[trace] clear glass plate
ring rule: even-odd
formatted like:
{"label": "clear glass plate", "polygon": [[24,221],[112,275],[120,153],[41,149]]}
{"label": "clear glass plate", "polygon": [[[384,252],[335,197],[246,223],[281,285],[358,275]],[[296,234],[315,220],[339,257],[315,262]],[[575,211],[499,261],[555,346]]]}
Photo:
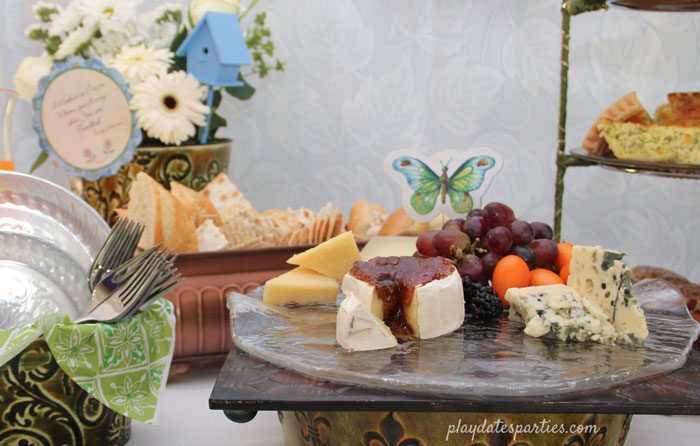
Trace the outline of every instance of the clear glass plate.
{"label": "clear glass plate", "polygon": [[550,395],[601,388],[670,371],[682,367],[693,342],[700,331],[700,325],[691,318],[680,293],[664,281],[650,280],[635,285],[634,291],[645,308],[650,334],[643,347],[611,346],[592,343],[571,343],[525,336],[522,324],[508,320],[505,315],[498,320],[486,323],[469,322],[452,334],[431,340],[406,342],[392,349],[363,352],[348,352],[335,343],[336,305],[325,305],[271,308],[262,304],[262,288],[247,295],[232,292],[228,297],[234,342],[243,351],[279,366],[315,377],[353,384],[455,397],[470,395],[521,397],[536,395]]}

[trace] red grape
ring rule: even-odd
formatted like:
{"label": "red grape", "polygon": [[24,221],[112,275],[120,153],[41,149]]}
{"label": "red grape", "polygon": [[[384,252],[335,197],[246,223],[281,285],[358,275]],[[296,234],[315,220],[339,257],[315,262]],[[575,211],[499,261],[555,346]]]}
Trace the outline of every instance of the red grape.
{"label": "red grape", "polygon": [[459,250],[465,252],[470,244],[469,237],[462,231],[446,229],[437,232],[434,236],[433,241],[433,245],[436,251],[443,257],[452,257]]}
{"label": "red grape", "polygon": [[515,218],[513,210],[505,204],[497,202],[493,202],[485,206],[483,210],[483,215],[489,227],[493,228],[501,226],[508,226]]}
{"label": "red grape", "polygon": [[443,224],[442,229],[448,230],[446,229],[453,230],[464,231],[464,227],[465,219],[461,218],[456,218],[458,219],[452,219],[447,221]]}
{"label": "red grape", "polygon": [[536,266],[541,267],[552,264],[555,262],[558,255],[558,249],[556,243],[549,239],[536,239],[529,244],[529,248],[533,251],[535,258]]}
{"label": "red grape", "polygon": [[519,257],[524,260],[527,264],[530,270],[535,269],[536,267],[536,260],[535,255],[532,249],[526,246],[515,246],[511,253]]}
{"label": "red grape", "polygon": [[509,230],[506,227],[501,226],[490,229],[486,235],[486,243],[489,250],[499,254],[504,254],[509,251],[513,243],[513,236]]}
{"label": "red grape", "polygon": [[521,220],[516,220],[510,223],[509,228],[513,236],[513,241],[515,245],[526,245],[531,242],[534,238],[533,232],[532,228],[529,223]]}
{"label": "red grape", "polygon": [[482,209],[478,208],[474,208],[476,209],[472,209],[467,215],[469,217],[479,217],[483,216],[483,212]]}
{"label": "red grape", "polygon": [[530,224],[533,232],[534,239],[553,239],[553,231],[551,227],[545,223],[539,222],[533,222]]}
{"label": "red grape", "polygon": [[430,256],[427,256],[417,251],[413,253],[413,257],[420,258],[427,258]]}
{"label": "red grape", "polygon": [[501,260],[502,256],[494,252],[487,252],[481,259],[483,270],[483,275],[488,278],[491,278],[494,269],[497,263]]}
{"label": "red grape", "polygon": [[476,282],[481,280],[483,268],[480,260],[476,255],[470,254],[461,258],[457,261],[456,266],[458,273],[463,277],[468,277],[471,281]]}
{"label": "red grape", "polygon": [[421,254],[425,256],[432,257],[436,257],[440,255],[436,250],[434,246],[433,241],[434,237],[438,231],[429,231],[417,237],[416,245],[417,251]]}
{"label": "red grape", "polygon": [[463,225],[464,231],[470,238],[471,240],[475,240],[478,238],[483,240],[485,235],[488,230],[488,227],[484,218],[479,216],[467,218]]}

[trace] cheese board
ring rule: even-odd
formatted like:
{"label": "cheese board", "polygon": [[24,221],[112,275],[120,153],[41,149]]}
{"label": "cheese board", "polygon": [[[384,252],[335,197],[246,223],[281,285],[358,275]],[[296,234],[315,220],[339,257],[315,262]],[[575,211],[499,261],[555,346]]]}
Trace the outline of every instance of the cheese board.
{"label": "cheese board", "polygon": [[[235,293],[229,295],[234,341],[237,348],[258,358],[284,368],[317,378],[350,384],[357,384],[396,391],[413,392],[438,396],[530,398],[534,396],[573,393],[603,388],[668,372],[682,367],[694,341],[700,331],[700,325],[691,318],[677,290],[661,281],[646,281],[635,285],[634,292],[644,308],[650,333],[643,347],[582,343],[565,343],[554,340],[532,338],[523,334],[520,323],[503,317],[484,323],[466,323],[451,334],[434,339],[404,342],[396,347],[382,350],[349,352],[336,344],[336,305],[292,306],[272,308],[263,304],[260,289],[246,295]],[[663,309],[659,309],[659,302],[665,302]]]}

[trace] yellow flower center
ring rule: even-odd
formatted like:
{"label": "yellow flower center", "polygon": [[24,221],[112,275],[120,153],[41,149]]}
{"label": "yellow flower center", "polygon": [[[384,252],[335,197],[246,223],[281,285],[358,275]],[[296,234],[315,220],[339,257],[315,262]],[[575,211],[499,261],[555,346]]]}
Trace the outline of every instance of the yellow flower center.
{"label": "yellow flower center", "polygon": [[107,16],[111,17],[114,13],[115,12],[113,7],[107,7],[103,9],[103,14],[107,15]]}

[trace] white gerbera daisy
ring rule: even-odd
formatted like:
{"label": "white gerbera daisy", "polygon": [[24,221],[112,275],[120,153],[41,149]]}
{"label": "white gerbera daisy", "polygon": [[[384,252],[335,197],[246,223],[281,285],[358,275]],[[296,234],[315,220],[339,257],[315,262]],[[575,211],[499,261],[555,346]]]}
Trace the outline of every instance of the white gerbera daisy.
{"label": "white gerbera daisy", "polygon": [[200,126],[204,125],[206,115],[210,109],[202,102],[206,93],[206,87],[202,86],[194,77],[182,71],[178,71],[160,76],[153,76],[138,84],[132,88],[133,97],[131,101],[132,108],[136,113],[139,124],[146,132],[149,137],[156,138],[166,144],[173,144],[178,145],[194,135],[196,130],[195,125]]}
{"label": "white gerbera daisy", "polygon": [[81,26],[70,32],[60,45],[54,56],[55,60],[60,60],[70,56],[76,55],[88,47],[97,29],[97,25],[94,23],[83,23]]}
{"label": "white gerbera daisy", "polygon": [[119,52],[108,64],[119,71],[126,80],[132,86],[147,79],[152,76],[165,74],[172,62],[174,55],[167,49],[162,48],[158,49],[141,45],[122,48]]}

